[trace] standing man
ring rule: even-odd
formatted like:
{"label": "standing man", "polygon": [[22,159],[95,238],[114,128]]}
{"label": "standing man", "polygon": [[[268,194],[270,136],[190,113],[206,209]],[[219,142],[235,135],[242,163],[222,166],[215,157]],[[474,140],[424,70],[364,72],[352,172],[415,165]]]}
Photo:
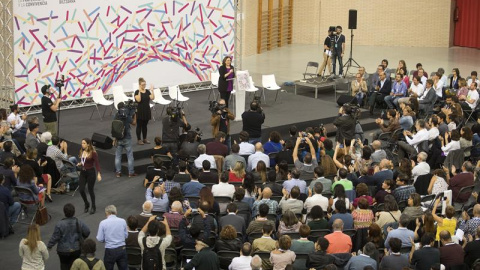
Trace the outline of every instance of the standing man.
{"label": "standing man", "polygon": [[184,112],[178,108],[172,107],[167,107],[167,115],[162,121],[162,138],[163,146],[167,148],[173,156],[177,154],[178,149],[179,137],[180,139],[179,132],[179,128],[186,128],[188,125]]}
{"label": "standing man", "polygon": [[59,107],[61,100],[60,93],[54,103],[50,98],[53,93],[53,88],[49,85],[44,85],[41,89],[43,96],[41,100],[41,105],[43,120],[45,127],[45,131],[49,131],[53,136],[57,136],[57,117],[56,113]]}
{"label": "standing man", "polygon": [[96,239],[100,242],[105,243],[105,249],[104,262],[106,270],[113,270],[116,263],[119,270],[128,270],[128,265],[125,240],[128,236],[127,224],[125,220],[116,216],[117,210],[114,205],[110,205],[105,208],[106,219],[100,222],[100,223]]}
{"label": "standing man", "polygon": [[264,122],[265,118],[265,114],[264,114],[262,109],[256,101],[252,101],[250,104],[250,110],[243,113],[242,116],[243,128],[241,129],[249,134],[249,144],[256,144],[257,142],[261,142],[261,127]]}
{"label": "standing man", "polygon": [[339,66],[339,76],[343,76],[343,57],[345,49],[345,37],[342,33],[342,27],[337,25],[336,30],[336,35],[334,38],[334,46],[332,55],[333,57],[333,73],[335,76],[336,68],[336,62],[338,58]]}
{"label": "standing man", "polygon": [[217,109],[215,113],[213,113],[211,118],[212,132],[214,139],[220,131],[226,134],[225,140],[224,144],[228,146],[228,152],[230,152],[231,144],[231,139],[229,134],[230,128],[230,120],[234,120],[235,118],[234,114],[230,111],[226,105],[226,102],[223,98],[218,101]]}
{"label": "standing man", "polygon": [[123,138],[115,138],[114,143],[116,147],[115,158],[115,174],[117,178],[121,177],[121,159],[124,148],[127,153],[128,167],[129,177],[133,177],[137,175],[134,171],[134,160],[132,147],[131,136],[131,129],[130,125],[136,125],[136,119],[135,110],[131,108],[125,106],[124,102],[120,102],[117,106],[118,110],[117,114],[115,115],[115,119],[123,122],[124,129],[123,132]]}
{"label": "standing man", "polygon": [[318,77],[321,77],[325,75],[324,69],[325,71],[326,66],[328,66],[329,75],[333,74],[332,73],[332,65],[331,61],[332,51],[332,45],[334,42],[334,37],[333,32],[336,30],[333,26],[328,29],[328,36],[324,39],[323,60],[322,64],[318,72]]}

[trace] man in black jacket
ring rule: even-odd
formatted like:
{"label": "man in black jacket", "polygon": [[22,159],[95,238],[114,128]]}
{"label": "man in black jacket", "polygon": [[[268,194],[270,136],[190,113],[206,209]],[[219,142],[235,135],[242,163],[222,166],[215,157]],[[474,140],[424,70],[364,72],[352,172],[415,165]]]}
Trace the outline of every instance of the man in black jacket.
{"label": "man in black jacket", "polygon": [[384,101],[385,97],[389,95],[391,91],[392,85],[391,81],[389,77],[387,79],[385,72],[380,72],[379,75],[379,80],[375,88],[374,93],[373,91],[370,95],[369,101],[370,111],[371,116],[373,113],[374,105],[377,104],[382,104]]}
{"label": "man in black jacket", "polygon": [[426,86],[424,92],[422,96],[418,98],[419,106],[419,110],[425,113],[427,113],[431,110],[433,110],[433,106],[436,100],[437,96],[434,88],[433,87],[433,80],[429,79],[428,79],[426,83]]}
{"label": "man in black jacket", "polygon": [[323,237],[319,237],[315,245],[316,252],[309,254],[307,260],[306,265],[308,269],[314,268],[315,269],[324,269],[326,265],[331,264],[334,262],[334,257],[331,256],[326,253],[326,249],[327,250],[329,245],[329,241]]}
{"label": "man in black jacket", "polygon": [[265,118],[265,114],[264,114],[262,109],[256,101],[252,101],[250,105],[250,110],[243,113],[242,116],[243,127],[242,130],[248,132],[249,136],[249,143],[254,144],[261,141],[261,127],[264,122]]}
{"label": "man in black jacket", "polygon": [[421,247],[419,250],[415,250],[415,245],[413,245],[409,256],[411,265],[415,267],[416,270],[430,270],[431,266],[437,263],[440,263],[440,254],[439,249],[434,247],[434,238],[433,234],[429,233],[425,233],[421,239]]}
{"label": "man in black jacket", "polygon": [[340,108],[339,112],[340,116],[332,123],[337,127],[336,137],[336,141],[341,143],[345,142],[347,145],[343,147],[349,146],[349,145],[355,134],[355,127],[356,123],[355,119],[352,115],[352,109],[350,105],[345,105]]}

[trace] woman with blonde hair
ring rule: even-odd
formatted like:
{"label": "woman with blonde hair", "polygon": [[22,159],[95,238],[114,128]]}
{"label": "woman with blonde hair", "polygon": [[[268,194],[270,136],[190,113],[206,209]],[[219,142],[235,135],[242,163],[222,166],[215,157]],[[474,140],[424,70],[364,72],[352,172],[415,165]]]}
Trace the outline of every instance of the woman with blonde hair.
{"label": "woman with blonde hair", "polygon": [[229,175],[229,182],[242,182],[246,173],[244,163],[240,161],[237,161],[235,164],[234,169],[230,168]]}
{"label": "woman with blonde hair", "polygon": [[90,195],[92,206],[90,210],[90,214],[94,214],[96,210],[94,188],[95,180],[101,181],[102,177],[101,178],[99,159],[90,139],[84,138],[81,143],[81,148],[79,156],[81,161],[78,165],[81,165],[81,168],[79,180],[79,189],[80,193],[85,205],[85,213],[89,212],[90,203],[88,201],[85,191],[85,187],[88,183],[88,191]]}
{"label": "woman with blonde hair", "polygon": [[19,246],[19,254],[22,259],[22,270],[31,270],[29,269],[41,270],[45,269],[45,262],[49,257],[49,253],[47,248],[45,244],[41,240],[40,229],[37,224],[33,224],[29,226],[27,233],[27,237],[22,239]]}
{"label": "woman with blonde hair", "polygon": [[[146,82],[144,78],[139,78],[138,81],[139,89],[135,91],[134,95],[135,101],[138,105],[136,113],[136,118],[137,122],[136,133],[139,146],[140,145],[147,144],[151,143],[147,139],[147,127],[148,123],[151,117],[150,101],[154,99],[153,86],[151,84],[150,90],[146,89]],[[140,138],[143,133],[143,140]]]}

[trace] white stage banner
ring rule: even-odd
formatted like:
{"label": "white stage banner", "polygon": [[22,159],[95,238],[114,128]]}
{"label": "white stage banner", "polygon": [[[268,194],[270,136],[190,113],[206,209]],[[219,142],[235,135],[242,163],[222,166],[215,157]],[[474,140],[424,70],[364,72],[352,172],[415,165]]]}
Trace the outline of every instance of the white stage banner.
{"label": "white stage banner", "polygon": [[216,71],[220,65],[224,56],[233,56],[234,46],[234,0],[177,0],[173,1],[125,0],[14,0],[14,26],[15,100],[21,107],[40,104],[41,95],[40,88],[46,84],[54,85],[60,75],[66,75],[65,88],[62,92],[62,100],[69,100],[90,97],[90,90],[101,89],[105,94],[109,93],[112,86],[121,85],[127,90],[132,90],[139,77],[146,79],[148,85],[153,84],[157,87],[197,82],[210,80],[210,73]]}

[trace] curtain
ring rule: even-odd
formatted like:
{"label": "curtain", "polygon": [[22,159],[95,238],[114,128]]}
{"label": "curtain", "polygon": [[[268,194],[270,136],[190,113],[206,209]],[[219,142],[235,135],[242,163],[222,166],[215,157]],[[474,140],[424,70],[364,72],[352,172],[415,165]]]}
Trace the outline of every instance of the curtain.
{"label": "curtain", "polygon": [[457,2],[454,16],[455,26],[454,45],[456,46],[476,48],[480,48],[480,0],[457,0]]}

